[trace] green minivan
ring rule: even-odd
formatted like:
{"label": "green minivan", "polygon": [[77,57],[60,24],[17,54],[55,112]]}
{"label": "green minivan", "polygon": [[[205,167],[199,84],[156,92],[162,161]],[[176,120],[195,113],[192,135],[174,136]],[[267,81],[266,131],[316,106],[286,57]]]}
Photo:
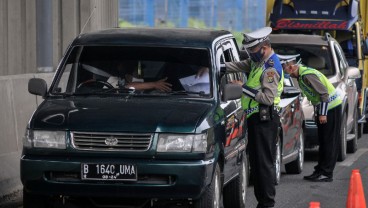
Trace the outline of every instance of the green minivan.
{"label": "green minivan", "polygon": [[[241,73],[224,74],[224,62],[239,61],[239,53],[234,37],[230,32],[222,30],[135,28],[115,28],[80,35],[71,43],[58,67],[50,87],[48,88],[45,80],[34,78],[29,81],[28,88],[29,92],[44,99],[33,114],[27,126],[21,159],[21,178],[24,188],[24,208],[35,207],[39,208],[71,205],[83,207],[146,207],[185,206],[205,208],[235,207],[245,207],[246,190],[248,179],[248,165],[246,153],[247,135],[245,115],[240,102],[242,91],[241,86],[230,83],[234,80],[244,81],[245,75]],[[152,86],[142,89],[131,83],[156,83],[165,82],[169,90],[163,90]],[[131,75],[132,79],[128,80],[126,75]]]}

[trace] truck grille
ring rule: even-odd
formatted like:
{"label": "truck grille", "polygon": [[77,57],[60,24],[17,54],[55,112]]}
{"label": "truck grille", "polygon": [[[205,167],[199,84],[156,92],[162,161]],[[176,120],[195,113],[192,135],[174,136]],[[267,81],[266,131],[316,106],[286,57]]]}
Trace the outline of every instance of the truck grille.
{"label": "truck grille", "polygon": [[76,149],[85,150],[108,151],[147,151],[150,147],[153,138],[152,134],[132,134],[110,133],[101,133],[79,132],[71,132],[72,145]]}

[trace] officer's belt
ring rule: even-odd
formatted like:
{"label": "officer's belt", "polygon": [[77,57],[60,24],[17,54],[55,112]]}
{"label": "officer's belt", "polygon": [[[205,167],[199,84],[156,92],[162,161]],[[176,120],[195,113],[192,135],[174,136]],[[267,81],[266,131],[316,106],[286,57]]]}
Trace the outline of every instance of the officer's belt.
{"label": "officer's belt", "polygon": [[[259,108],[259,106],[258,106],[245,110],[245,112],[248,116],[249,115],[255,111],[257,111]],[[275,111],[279,111],[281,108],[278,106],[273,106],[273,108]]]}
{"label": "officer's belt", "polygon": [[259,106],[258,106],[245,110],[245,112],[248,116],[249,115],[255,111],[259,110]]}

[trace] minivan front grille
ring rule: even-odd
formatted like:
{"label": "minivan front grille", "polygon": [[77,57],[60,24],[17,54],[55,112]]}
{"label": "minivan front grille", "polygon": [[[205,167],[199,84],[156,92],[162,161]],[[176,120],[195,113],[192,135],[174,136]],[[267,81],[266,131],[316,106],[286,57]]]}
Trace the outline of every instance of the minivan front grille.
{"label": "minivan front grille", "polygon": [[107,151],[146,151],[150,148],[153,136],[152,134],[147,134],[113,133],[77,132],[71,132],[72,145],[75,149],[84,150]]}

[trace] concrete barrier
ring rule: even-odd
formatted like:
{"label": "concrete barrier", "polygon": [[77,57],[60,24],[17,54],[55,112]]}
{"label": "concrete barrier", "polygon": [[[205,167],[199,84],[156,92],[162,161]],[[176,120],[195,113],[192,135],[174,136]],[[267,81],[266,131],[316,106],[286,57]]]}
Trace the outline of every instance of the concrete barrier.
{"label": "concrete barrier", "polygon": [[42,98],[28,93],[28,80],[31,78],[36,77],[45,79],[49,87],[54,73],[44,73],[42,74],[28,74],[8,76],[0,76],[0,125],[0,197],[10,194],[22,188],[22,185],[20,179],[20,160],[22,148],[22,142],[26,126],[32,114],[38,105],[42,102]]}

